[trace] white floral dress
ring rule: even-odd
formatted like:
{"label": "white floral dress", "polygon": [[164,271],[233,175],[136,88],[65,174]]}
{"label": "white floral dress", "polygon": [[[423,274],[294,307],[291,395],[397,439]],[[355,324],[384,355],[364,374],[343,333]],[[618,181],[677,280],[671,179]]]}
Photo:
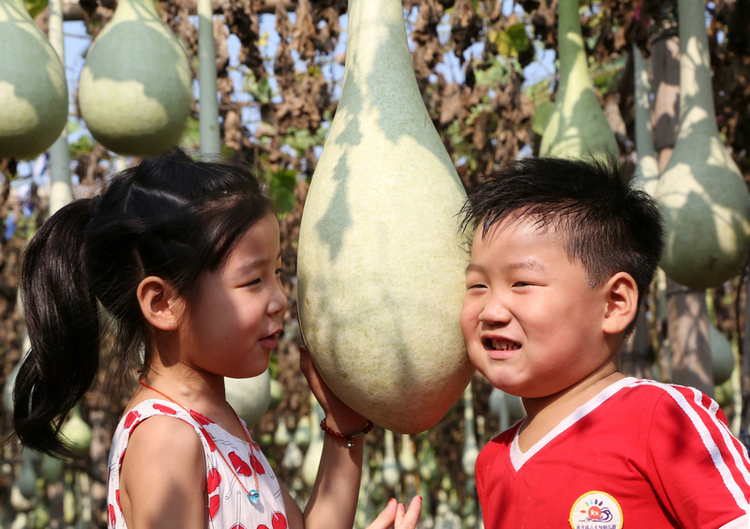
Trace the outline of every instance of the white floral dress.
{"label": "white floral dress", "polygon": [[[268,462],[257,444],[252,439],[246,425],[242,422],[252,444],[252,455],[249,443],[230,434],[220,426],[196,411],[188,412],[168,401],[151,399],[142,402],[132,409],[120,422],[115,432],[109,458],[108,483],[108,526],[113,529],[127,529],[119,501],[120,469],[127,447],[130,435],[141,422],[153,416],[172,416],[191,425],[199,436],[203,444],[206,470],[206,489],[208,497],[208,529],[288,529],[287,519],[279,484]],[[260,500],[253,504],[237,481],[237,475],[247,491],[255,489],[255,473],[257,473]],[[234,467],[234,475],[228,467],[227,463]],[[228,463],[222,459],[219,449]]]}

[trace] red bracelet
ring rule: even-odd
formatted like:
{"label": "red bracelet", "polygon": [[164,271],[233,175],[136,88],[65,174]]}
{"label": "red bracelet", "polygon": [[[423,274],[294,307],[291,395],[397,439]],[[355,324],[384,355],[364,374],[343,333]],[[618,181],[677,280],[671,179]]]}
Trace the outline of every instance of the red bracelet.
{"label": "red bracelet", "polygon": [[324,417],[320,424],[321,429],[326,433],[338,439],[345,440],[346,442],[346,447],[350,450],[354,448],[353,439],[368,433],[373,429],[374,425],[372,421],[368,420],[366,426],[361,432],[354,434],[344,434],[336,431],[330,428],[326,425],[326,420]]}

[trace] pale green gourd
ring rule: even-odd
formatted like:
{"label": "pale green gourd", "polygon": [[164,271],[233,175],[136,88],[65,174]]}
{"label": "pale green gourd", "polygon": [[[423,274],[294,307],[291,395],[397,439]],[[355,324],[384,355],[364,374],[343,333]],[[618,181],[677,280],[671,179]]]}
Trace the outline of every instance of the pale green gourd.
{"label": "pale green gourd", "polygon": [[633,44],[633,49],[635,88],[635,141],[638,158],[635,184],[651,195],[655,195],[659,177],[659,168],[654,146],[651,119],[651,112],[649,96],[651,86],[648,69],[648,65],[637,46]]}
{"label": "pale green gourd", "polygon": [[400,472],[395,455],[394,442],[394,436],[393,432],[389,430],[385,430],[385,454],[382,467],[383,481],[389,488],[394,489],[400,482]]}
{"label": "pale green gourd", "polygon": [[356,411],[389,430],[404,433],[419,433],[436,424],[460,395],[473,373],[459,324],[468,254],[458,231],[458,214],[465,199],[464,189],[426,109],[416,83],[406,38],[402,4],[400,0],[349,0],[346,70],[341,99],[307,196],[300,232],[298,259],[298,304],[303,333],[318,371],[334,393]]}
{"label": "pale green gourd", "polygon": [[419,474],[423,482],[431,483],[438,478],[438,467],[434,452],[430,444],[427,434],[423,434],[419,455]]}
{"label": "pale green gourd", "polygon": [[269,407],[274,408],[280,404],[283,398],[283,388],[281,384],[278,380],[272,378],[270,381],[270,402]]}
{"label": "pale green gourd", "polygon": [[462,456],[462,467],[466,475],[472,479],[475,474],[475,463],[479,453],[474,427],[474,415],[473,408],[472,387],[471,382],[464,391],[463,397],[464,411],[465,433],[464,449]]}
{"label": "pale green gourd", "polygon": [[55,482],[61,479],[64,467],[63,461],[54,457],[44,454],[42,457],[40,469],[42,477],[48,482]]}
{"label": "pale green gourd", "polygon": [[612,129],[605,117],[595,93],[589,74],[588,65],[581,32],[578,0],[559,0],[558,6],[559,12],[558,38],[559,44],[559,86],[554,106],[543,134],[540,149],[540,155],[571,158],[578,158],[587,154],[607,153],[619,160],[619,149]]}
{"label": "pale green gourd", "polygon": [[21,493],[25,498],[30,499],[36,495],[37,491],[36,483],[37,475],[34,466],[34,462],[39,459],[39,455],[31,449],[24,449],[21,454],[22,458],[21,466],[19,474],[15,484]]}
{"label": "pale green gourd", "polygon": [[322,456],[324,442],[322,429],[316,427],[321,421],[325,415],[320,405],[315,397],[311,393],[310,400],[311,409],[310,412],[310,422],[312,426],[311,436],[311,440],[303,461],[302,468],[302,474],[303,480],[310,490],[313,486],[317,477],[318,470]]}
{"label": "pale green gourd", "polygon": [[415,448],[413,442],[408,434],[402,434],[401,439],[401,446],[398,459],[401,470],[406,473],[413,473],[417,468],[417,460],[415,454]]}
{"label": "pale green gourd", "polygon": [[62,439],[69,449],[78,457],[84,457],[88,455],[92,440],[92,428],[81,418],[79,407],[77,406],[73,408],[70,416],[62,426],[60,432]]}
{"label": "pale green gourd", "polygon": [[263,373],[255,377],[244,379],[225,378],[225,392],[227,401],[235,411],[245,422],[251,430],[257,425],[269,407],[270,401],[270,375],[267,368]]}
{"label": "pale green gourd", "polygon": [[292,439],[286,426],[286,421],[284,417],[280,417],[276,430],[274,433],[274,443],[279,446],[286,446]]}
{"label": "pale green gourd", "polygon": [[731,343],[724,334],[712,324],[709,324],[709,336],[712,362],[713,378],[714,385],[718,386],[729,380],[735,367],[735,359]]}
{"label": "pale green gourd", "polygon": [[64,68],[60,59],[45,36],[30,17],[23,0],[0,0],[0,158],[29,159],[48,149],[58,137],[66,124],[68,112],[68,91]]}
{"label": "pale green gourd", "polygon": [[180,42],[162,21],[152,0],[120,0],[112,19],[97,37],[88,52],[79,85],[79,101],[81,114],[93,136],[108,149],[119,154],[142,156],[156,155],[166,151],[178,143],[185,128],[190,111],[192,74],[187,56]]}
{"label": "pale green gourd", "polygon": [[718,286],[738,274],[746,261],[750,231],[750,196],[743,178],[719,136],[714,108],[708,42],[704,20],[704,3],[696,0],[681,0],[679,4],[680,60],[680,127],[674,150],[657,186],[656,195],[664,215],[667,234],[666,248],[660,264],[669,277],[681,284],[698,289]]}
{"label": "pale green gourd", "polygon": [[311,422],[309,417],[303,416],[299,421],[296,428],[294,436],[294,442],[300,447],[306,447],[310,444],[312,437]]}
{"label": "pale green gourd", "polygon": [[296,443],[293,438],[292,440],[287,446],[282,461],[282,467],[289,470],[297,470],[302,466],[304,455]]}

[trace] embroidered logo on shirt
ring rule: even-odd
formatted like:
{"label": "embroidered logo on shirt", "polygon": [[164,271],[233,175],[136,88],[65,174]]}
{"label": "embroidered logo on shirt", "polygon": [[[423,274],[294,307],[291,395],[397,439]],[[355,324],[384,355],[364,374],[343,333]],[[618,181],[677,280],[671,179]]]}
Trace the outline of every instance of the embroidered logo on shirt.
{"label": "embroidered logo on shirt", "polygon": [[614,497],[604,492],[598,491],[591,491],[584,494],[576,500],[571,511],[569,521],[572,529],[622,529],[623,525],[623,515],[621,507]]}

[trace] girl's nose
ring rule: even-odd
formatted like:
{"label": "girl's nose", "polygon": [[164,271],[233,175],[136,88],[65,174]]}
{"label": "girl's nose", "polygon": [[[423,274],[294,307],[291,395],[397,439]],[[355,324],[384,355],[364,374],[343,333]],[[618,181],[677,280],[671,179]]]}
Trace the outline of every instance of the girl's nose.
{"label": "girl's nose", "polygon": [[284,313],[287,307],[287,295],[280,279],[278,280],[273,291],[268,307],[268,312],[271,314]]}

